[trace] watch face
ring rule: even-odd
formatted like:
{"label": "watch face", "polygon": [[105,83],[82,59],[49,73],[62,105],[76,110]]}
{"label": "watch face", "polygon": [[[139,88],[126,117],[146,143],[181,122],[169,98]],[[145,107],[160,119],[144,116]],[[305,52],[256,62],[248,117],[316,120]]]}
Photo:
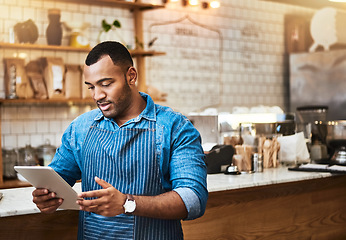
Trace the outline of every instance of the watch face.
{"label": "watch face", "polygon": [[124,203],[125,213],[130,213],[134,212],[135,208],[136,208],[136,204],[134,200],[128,200],[127,198],[125,205]]}

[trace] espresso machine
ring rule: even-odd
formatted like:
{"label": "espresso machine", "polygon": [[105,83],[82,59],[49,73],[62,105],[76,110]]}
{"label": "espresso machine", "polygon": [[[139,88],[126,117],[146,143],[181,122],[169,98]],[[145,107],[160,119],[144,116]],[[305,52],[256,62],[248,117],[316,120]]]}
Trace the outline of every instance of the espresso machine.
{"label": "espresso machine", "polygon": [[341,120],[327,121],[328,107],[326,106],[304,106],[297,108],[297,126],[301,126],[306,131],[306,135],[308,138],[311,160],[315,163],[334,165],[346,165],[346,120]]}
{"label": "espresso machine", "polygon": [[296,120],[297,132],[303,132],[306,140],[312,162],[317,163],[325,164],[329,163],[329,157],[328,153],[329,151],[326,138],[328,132],[326,123],[328,110],[328,106],[316,106],[311,105],[305,106],[297,107],[296,116]]}

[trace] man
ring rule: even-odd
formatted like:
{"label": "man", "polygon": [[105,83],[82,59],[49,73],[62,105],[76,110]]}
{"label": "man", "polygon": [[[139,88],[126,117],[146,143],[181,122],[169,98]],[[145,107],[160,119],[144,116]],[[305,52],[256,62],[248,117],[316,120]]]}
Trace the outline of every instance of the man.
{"label": "man", "polygon": [[[150,240],[183,239],[180,219],[188,220],[198,218],[204,214],[208,194],[206,186],[206,169],[203,152],[200,142],[200,135],[187,118],[169,108],[154,104],[153,100],[147,95],[138,91],[136,87],[137,72],[129,52],[122,44],[115,42],[103,42],[92,49],[86,59],[84,69],[84,79],[98,108],[79,116],[72,122],[63,135],[61,143],[50,166],[56,171],[72,186],[77,180],[82,179],[82,193],[78,196],[84,200],[79,200],[80,210],[78,239],[146,239]],[[61,204],[63,199],[56,198],[55,193],[51,193],[46,189],[35,189],[33,193],[33,201],[43,213],[53,213]]]}

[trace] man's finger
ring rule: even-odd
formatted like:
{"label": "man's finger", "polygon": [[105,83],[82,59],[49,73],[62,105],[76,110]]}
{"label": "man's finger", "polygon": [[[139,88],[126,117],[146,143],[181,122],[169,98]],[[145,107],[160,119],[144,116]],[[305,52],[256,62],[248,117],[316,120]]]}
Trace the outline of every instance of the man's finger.
{"label": "man's finger", "polygon": [[81,206],[88,207],[97,206],[103,203],[102,202],[100,199],[93,199],[91,200],[77,200],[77,204],[79,204]]}
{"label": "man's finger", "polygon": [[38,196],[46,195],[50,192],[49,191],[48,189],[40,188],[39,189],[35,189],[32,193],[32,195],[33,197]]}
{"label": "man's finger", "polygon": [[100,189],[102,190],[97,190],[85,192],[83,192],[79,194],[78,195],[79,198],[98,198],[104,196],[106,193],[104,189]]}
{"label": "man's finger", "polygon": [[80,209],[80,210],[90,212],[97,213],[98,211],[98,207],[96,206],[82,206],[81,204]]}
{"label": "man's finger", "polygon": [[55,198],[57,199],[51,199],[51,200],[44,203],[38,204],[37,206],[42,212],[49,213],[55,212],[58,207],[63,203],[63,199],[59,198]]}
{"label": "man's finger", "polygon": [[44,202],[49,201],[53,199],[56,199],[56,193],[52,192],[48,194],[39,195],[37,194],[33,194],[33,201],[36,205],[37,204]]}
{"label": "man's finger", "polygon": [[95,175],[95,180],[99,185],[105,189],[110,188],[108,187],[113,187],[112,185],[105,181],[101,179],[96,176]]}
{"label": "man's finger", "polygon": [[97,177],[95,177],[95,181],[104,189],[91,191],[85,192],[83,192],[78,195],[79,198],[98,198],[103,196],[107,194],[104,190],[110,187],[112,187],[112,185],[105,181]]}

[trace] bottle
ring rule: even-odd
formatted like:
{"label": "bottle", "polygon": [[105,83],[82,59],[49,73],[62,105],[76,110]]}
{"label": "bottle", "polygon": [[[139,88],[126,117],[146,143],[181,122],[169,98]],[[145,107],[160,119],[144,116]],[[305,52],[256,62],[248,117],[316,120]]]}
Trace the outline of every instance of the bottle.
{"label": "bottle", "polygon": [[252,156],[252,167],[251,171],[254,172],[263,172],[263,167],[262,156],[258,153],[253,153]]}
{"label": "bottle", "polygon": [[48,45],[61,45],[62,37],[62,26],[60,20],[60,10],[58,9],[50,9],[49,8],[48,13],[49,24],[46,30],[46,36]]}

